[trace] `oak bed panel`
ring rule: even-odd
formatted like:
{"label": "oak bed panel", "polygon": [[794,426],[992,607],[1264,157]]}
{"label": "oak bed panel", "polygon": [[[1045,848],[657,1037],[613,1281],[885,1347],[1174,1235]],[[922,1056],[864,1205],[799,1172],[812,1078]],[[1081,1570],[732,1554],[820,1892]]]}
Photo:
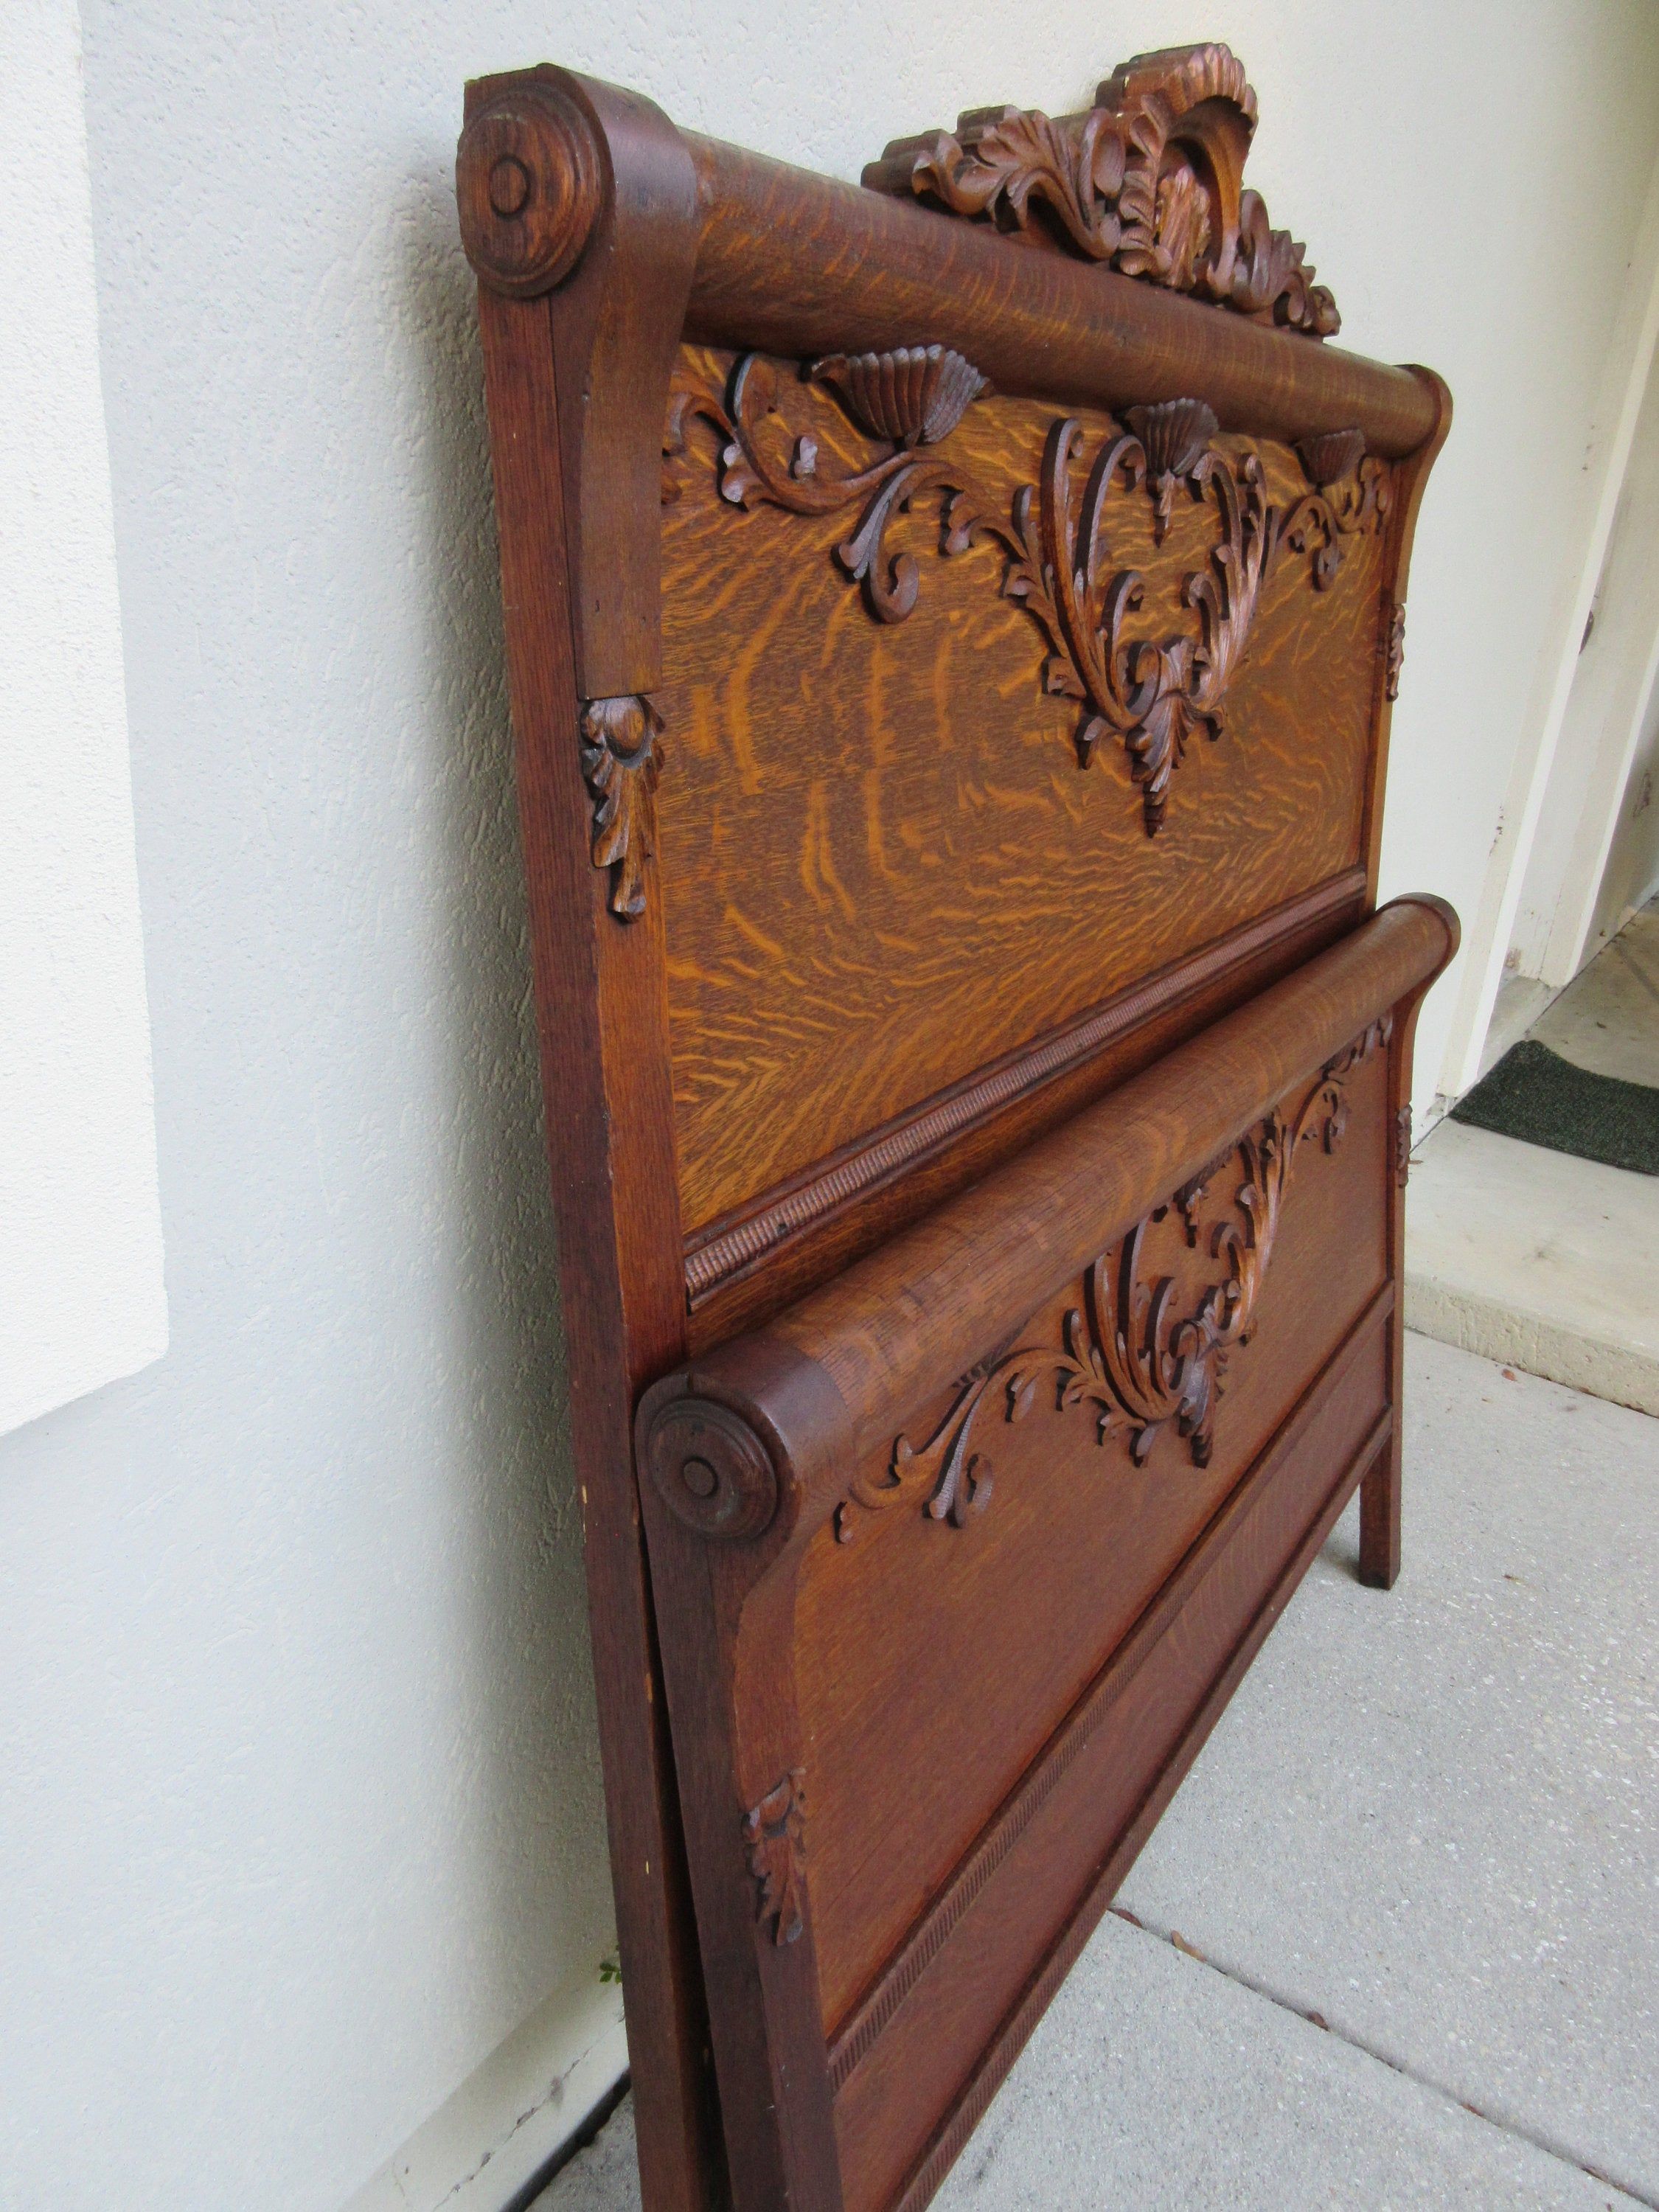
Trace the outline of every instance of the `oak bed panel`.
{"label": "oak bed panel", "polygon": [[[1144,1609],[1386,1279],[1386,1223],[1379,1162],[1387,1146],[1386,1055],[1376,1050],[1348,1078],[1339,1108],[1302,1115],[1307,1086],[1280,1102],[1281,1128],[1303,1121],[1245,1342],[1222,1353],[1202,1466],[1175,1417],[1138,1431],[1109,1386],[1084,1371],[1121,1329],[1145,1330],[1152,1294],[1170,1284],[1158,1352],[1230,1270],[1211,1247],[1216,1232],[1249,1228],[1237,1194],[1264,1168],[1258,1131],[1190,1203],[1196,1246],[1178,1206],[1148,1225],[1127,1279],[1122,1246],[1012,1331],[1030,1353],[979,1387],[963,1422],[964,1392],[951,1390],[905,1430],[921,1449],[905,1487],[891,1481],[892,1445],[860,1471],[862,1491],[879,1509],[854,1504],[815,1539],[800,1571],[795,1657],[804,1753],[813,1782],[812,1899],[824,2028],[831,2034],[1078,1696]],[[963,1459],[961,1483],[939,1520],[935,1468],[948,1449]],[[1338,1109],[1348,1125],[1328,1153],[1325,1127]],[[1069,1408],[1056,1405],[1063,1386],[1079,1393]]]}
{"label": "oak bed panel", "polygon": [[[1320,1375],[1284,1435],[1270,1444],[1221,1542],[1199,1548],[1190,1583],[1167,1626],[1148,1622],[1150,1650],[1136,1650],[1080,1698],[1074,1728],[1059,1730],[1050,1754],[1007,1807],[1007,1819],[984,1857],[995,1863],[976,1884],[977,1865],[965,1869],[968,1899],[946,1941],[915,1946],[923,1963],[838,2094],[835,2112],[849,2210],[896,2203],[957,2111],[957,2100],[1024,1994],[1035,1961],[1044,1963],[1082,1915],[1097,1917],[1133,1857],[1135,1819],[1150,1791],[1177,1782],[1208,1731],[1204,1698],[1253,1626],[1271,1627],[1260,1616],[1314,1528],[1322,1535],[1388,1441],[1389,1316],[1376,1311],[1353,1334],[1340,1366]],[[981,2109],[992,2081],[964,2113]]]}
{"label": "oak bed panel", "polygon": [[[897,1113],[1360,860],[1371,717],[1385,631],[1383,537],[1394,472],[1377,462],[1349,489],[1341,535],[1318,520],[1328,509],[1297,454],[1267,440],[1217,439],[1208,482],[1151,494],[1140,444],[1131,439],[1102,508],[1101,576],[1143,575],[1142,603],[1121,618],[1125,649],[1199,637],[1189,580],[1212,575],[1216,550],[1274,544],[1218,736],[1191,735],[1156,797],[1126,745],[1103,733],[1085,769],[1077,744],[1089,707],[1044,690],[1045,668],[1072,677],[1022,586],[1020,569],[1078,551],[1090,468],[1124,433],[1103,413],[986,396],[969,407],[868,558],[878,578],[908,562],[915,606],[887,619],[839,557],[882,487],[802,514],[773,502],[868,481],[873,441],[795,367],[683,348],[672,392],[672,453],[665,468],[663,720],[673,732],[673,769],[657,795],[681,1196],[688,1234]],[[1070,526],[1047,531],[1034,495],[1023,540],[1015,507],[1044,483],[1046,447],[1065,422],[1076,423]],[[732,387],[765,374],[765,399],[733,400]],[[944,554],[942,513],[973,540]],[[810,441],[812,470],[797,480],[790,462]]]}
{"label": "oak bed panel", "polygon": [[921,2212],[1342,1505],[1359,1486],[1361,1580],[1386,1589],[1400,1568],[1400,1281],[1416,1011],[1456,948],[1456,918],[1431,896],[1376,906],[1382,802],[1415,514],[1450,415],[1441,380],[1340,351],[1335,301],[1242,178],[1256,104],[1237,58],[1213,44],[1135,58],[1074,117],[984,108],[886,150],[854,188],[681,131],[642,96],[547,65],[471,84],[456,173],[463,236],[478,278],[511,695],[611,1845],[645,2212]]}
{"label": "oak bed panel", "polygon": [[[1453,932],[1437,903],[1404,900],[1183,1043],[793,1305],[659,1381],[641,1401],[637,1447],[650,1486],[677,1740],[699,1761],[684,1796],[694,1853],[720,1850],[736,1805],[762,1916],[755,1997],[714,2027],[791,2052],[792,2120],[813,2130],[805,2172],[832,2175],[840,2203],[920,2204],[954,2137],[1031,2023],[1018,2005],[1124,1842],[1156,1774],[1142,1768],[1148,1741],[1172,1774],[1205,1705],[1340,1481],[1393,1468],[1401,1078],[1413,1009]],[[1097,1731],[1090,1715],[1123,1692],[1124,1734],[1102,1737],[1099,1807],[1085,1814],[1068,1774]],[[734,1919],[709,1925],[706,1943],[737,1958],[742,1890],[726,1889]],[[991,1884],[1016,1899],[988,1933],[980,1898]],[[1392,1547],[1370,1505],[1368,1559]],[[723,1728],[731,1765],[707,1762]]]}

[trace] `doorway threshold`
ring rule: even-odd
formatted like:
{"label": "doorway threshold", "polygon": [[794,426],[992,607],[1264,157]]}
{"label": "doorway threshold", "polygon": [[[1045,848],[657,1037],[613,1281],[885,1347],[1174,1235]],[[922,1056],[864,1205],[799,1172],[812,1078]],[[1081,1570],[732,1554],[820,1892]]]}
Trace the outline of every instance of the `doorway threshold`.
{"label": "doorway threshold", "polygon": [[[1659,1296],[1655,1288],[1659,1237],[1659,1177],[1601,1164],[1448,1119],[1438,1124],[1413,1155],[1407,1230],[1405,1312],[1407,1325],[1429,1336],[1651,1413],[1659,1413]],[[1591,1072],[1659,1086],[1659,911],[1646,906],[1563,993],[1516,979],[1528,992],[1546,994],[1526,1026],[1533,1038]],[[1514,1015],[1527,1000],[1516,989],[1498,1055],[1516,1042]]]}

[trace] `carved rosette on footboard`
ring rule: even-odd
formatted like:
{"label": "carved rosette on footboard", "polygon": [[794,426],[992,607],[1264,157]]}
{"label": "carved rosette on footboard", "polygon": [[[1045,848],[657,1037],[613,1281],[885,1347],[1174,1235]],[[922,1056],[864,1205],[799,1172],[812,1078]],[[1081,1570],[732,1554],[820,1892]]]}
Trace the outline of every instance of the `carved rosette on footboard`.
{"label": "carved rosette on footboard", "polygon": [[464,240],[478,276],[514,732],[642,2185],[647,2212],[921,2212],[1348,1497],[1362,1495],[1359,1578],[1386,1588],[1399,1567],[1400,1258],[1415,1012],[1455,947],[1455,919],[1429,897],[1375,907],[1382,789],[1414,515],[1450,409],[1439,380],[1338,352],[1334,296],[1243,178],[1257,104],[1236,57],[1212,45],[1136,58],[1074,116],[987,107],[888,148],[854,189],[681,132],[643,98],[550,67],[471,85],[457,172]]}

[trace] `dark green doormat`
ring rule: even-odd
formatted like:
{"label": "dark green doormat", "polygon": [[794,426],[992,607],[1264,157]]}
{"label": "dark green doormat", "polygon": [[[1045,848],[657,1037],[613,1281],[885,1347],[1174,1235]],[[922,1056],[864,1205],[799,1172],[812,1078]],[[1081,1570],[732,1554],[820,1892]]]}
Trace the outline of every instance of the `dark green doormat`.
{"label": "dark green doormat", "polygon": [[1644,1174],[1659,1175],[1659,1089],[1586,1071],[1529,1038],[1513,1047],[1483,1079],[1452,1109],[1452,1118],[1531,1144]]}

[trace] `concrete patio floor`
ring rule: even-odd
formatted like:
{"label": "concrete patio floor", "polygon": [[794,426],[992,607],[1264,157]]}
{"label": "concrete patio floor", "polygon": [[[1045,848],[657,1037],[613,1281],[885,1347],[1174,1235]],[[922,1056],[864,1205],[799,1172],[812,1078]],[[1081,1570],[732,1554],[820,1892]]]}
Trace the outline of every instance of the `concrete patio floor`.
{"label": "concrete patio floor", "polygon": [[[1659,2206],[1659,1420],[1417,1336],[1408,1338],[1406,1569],[1387,1596],[1356,1583],[1354,1513],[1334,1532],[1073,1972],[935,2201],[941,2212],[1097,2212],[1127,2206],[1194,2212]],[[538,2201],[536,2212],[638,2212],[627,2104]]]}

